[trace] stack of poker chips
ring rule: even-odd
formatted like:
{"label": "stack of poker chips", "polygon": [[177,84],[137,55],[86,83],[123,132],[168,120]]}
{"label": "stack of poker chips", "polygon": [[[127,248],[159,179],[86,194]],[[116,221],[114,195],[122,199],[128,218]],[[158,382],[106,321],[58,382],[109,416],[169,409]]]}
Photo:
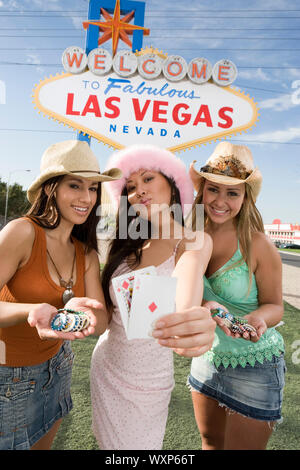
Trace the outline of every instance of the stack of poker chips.
{"label": "stack of poker chips", "polygon": [[248,324],[247,320],[241,317],[235,316],[224,310],[220,308],[215,308],[217,309],[211,309],[211,312],[212,316],[217,316],[223,319],[224,325],[228,327],[229,328],[231,332],[236,333],[242,334],[246,332],[250,333],[252,332],[256,333],[256,329],[252,326]]}
{"label": "stack of poker chips", "polygon": [[90,322],[87,314],[83,312],[79,312],[69,309],[59,309],[57,315],[53,319],[51,323],[51,328],[56,331],[67,332],[78,332],[88,327]]}

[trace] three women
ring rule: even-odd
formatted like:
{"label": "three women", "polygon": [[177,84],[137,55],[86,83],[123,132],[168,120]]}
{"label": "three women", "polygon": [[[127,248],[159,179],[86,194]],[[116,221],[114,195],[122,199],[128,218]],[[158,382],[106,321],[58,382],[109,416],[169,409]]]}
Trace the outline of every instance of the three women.
{"label": "three women", "polygon": [[[273,247],[263,234],[263,225],[255,204],[261,182],[260,172],[254,166],[249,148],[221,142],[201,172],[191,169],[191,177],[198,190],[193,213],[198,203],[205,204],[205,233],[201,243],[189,249],[190,241],[183,230],[183,210],[165,218],[174,204],[182,209],[193,200],[192,188],[183,163],[169,152],[149,146],[130,147],[111,156],[107,172],[101,174],[96,159],[85,142],[71,141],[50,146],[43,157],[41,175],[29,189],[28,196],[33,205],[26,218],[11,222],[0,234],[0,255],[5,260],[1,276],[0,338],[6,345],[6,363],[0,367],[2,406],[0,448],[49,448],[62,417],[71,409],[70,386],[72,355],[67,340],[103,333],[109,323],[108,340],[98,342],[92,358],[91,381],[94,432],[102,449],[158,449],[162,446],[173,379],[172,349],[186,356],[201,356],[193,359],[190,379],[196,419],[202,436],[203,448],[211,449],[238,448],[264,448],[272,430],[268,424],[280,419],[284,370],[282,338],[273,328],[282,316],[280,260]],[[156,340],[127,340],[111,285],[113,276],[155,265],[158,275],[177,276],[176,312],[161,318],[150,333]],[[119,237],[120,225],[112,242],[103,276],[103,293],[100,283],[96,239],[96,209],[100,201],[100,181],[110,181],[112,198],[118,204],[123,195],[118,221],[126,216],[126,240]],[[91,327],[81,333],[57,333],[49,328],[50,319],[71,295],[67,307],[88,311]],[[232,335],[219,318],[213,346],[215,324],[208,310],[221,306],[233,314],[243,316],[256,330],[256,334]],[[142,219],[148,223],[148,236],[130,236]],[[170,237],[162,236],[167,223]],[[16,411],[21,400],[23,412]],[[204,278],[204,304],[201,308]],[[153,228],[157,236],[150,236]]]}

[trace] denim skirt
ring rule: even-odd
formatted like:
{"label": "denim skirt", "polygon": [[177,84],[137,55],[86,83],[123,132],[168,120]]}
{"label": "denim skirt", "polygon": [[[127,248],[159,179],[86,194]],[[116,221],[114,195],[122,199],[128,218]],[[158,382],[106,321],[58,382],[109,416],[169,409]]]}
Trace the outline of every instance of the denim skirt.
{"label": "denim skirt", "polygon": [[221,364],[217,369],[214,364],[202,356],[192,361],[192,366],[190,375],[188,378],[188,385],[191,391],[201,392],[203,394],[218,401],[220,406],[224,406],[228,409],[254,419],[266,421],[281,421],[281,411],[283,395],[284,379],[286,369],[283,353],[278,357],[274,355],[271,360],[266,360],[262,363],[256,362],[254,366],[248,364],[244,367],[238,365],[233,369],[230,365],[226,368]]}
{"label": "denim skirt", "polygon": [[0,450],[28,450],[41,438],[48,432],[56,421],[69,413],[72,408],[72,401],[70,391],[73,360],[74,356],[69,341],[65,341],[59,352],[52,358],[39,365],[22,367],[0,367]]}

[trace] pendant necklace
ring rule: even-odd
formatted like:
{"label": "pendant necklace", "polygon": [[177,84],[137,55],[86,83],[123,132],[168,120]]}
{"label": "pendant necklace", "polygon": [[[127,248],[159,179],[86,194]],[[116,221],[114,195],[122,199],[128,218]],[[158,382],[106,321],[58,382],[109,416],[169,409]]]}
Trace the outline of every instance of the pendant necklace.
{"label": "pendant necklace", "polygon": [[73,275],[75,263],[76,255],[76,249],[75,249],[72,268],[71,272],[71,276],[69,280],[70,281],[65,281],[61,276],[49,252],[47,248],[47,253],[57,273],[59,278],[60,286],[65,288],[65,290],[63,293],[62,298],[64,305],[75,295],[72,289],[73,287]]}

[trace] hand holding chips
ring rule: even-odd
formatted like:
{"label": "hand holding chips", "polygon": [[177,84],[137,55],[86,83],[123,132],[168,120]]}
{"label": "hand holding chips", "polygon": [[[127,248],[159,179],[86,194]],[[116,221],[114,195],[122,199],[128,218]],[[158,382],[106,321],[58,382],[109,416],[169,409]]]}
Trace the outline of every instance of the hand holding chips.
{"label": "hand holding chips", "polygon": [[237,316],[235,316],[224,310],[220,308],[215,308],[210,310],[213,317],[216,316],[222,318],[224,324],[233,334],[237,333],[241,335],[242,335],[247,332],[248,333],[256,333],[256,329],[247,322],[247,320],[241,317]]}

